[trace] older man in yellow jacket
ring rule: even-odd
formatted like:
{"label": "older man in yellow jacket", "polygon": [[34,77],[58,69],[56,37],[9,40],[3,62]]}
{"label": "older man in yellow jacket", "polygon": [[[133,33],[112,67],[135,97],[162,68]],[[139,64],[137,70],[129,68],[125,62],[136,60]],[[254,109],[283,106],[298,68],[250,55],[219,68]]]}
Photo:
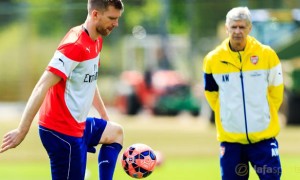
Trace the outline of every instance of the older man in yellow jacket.
{"label": "older man in yellow jacket", "polygon": [[252,26],[250,10],[246,7],[238,7],[230,10],[227,15],[225,25],[228,36],[224,41],[204,58],[204,71],[205,93],[208,102],[215,114],[215,119],[217,131],[217,139],[221,142],[220,146],[221,154],[220,159],[222,180],[248,179],[249,175],[249,161],[261,180],[271,179],[274,180],[280,179],[281,173],[281,168],[278,150],[278,143],[275,138],[279,134],[280,126],[278,116],[278,111],[283,99],[283,90],[284,90],[281,64],[279,59],[274,50],[267,46],[262,44],[253,37],[249,36]]}

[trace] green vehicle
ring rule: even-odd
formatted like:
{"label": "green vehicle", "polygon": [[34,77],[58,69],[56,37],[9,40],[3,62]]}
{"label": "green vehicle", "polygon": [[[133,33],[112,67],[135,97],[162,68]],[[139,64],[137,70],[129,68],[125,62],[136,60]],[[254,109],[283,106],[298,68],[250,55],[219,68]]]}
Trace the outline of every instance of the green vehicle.
{"label": "green vehicle", "polygon": [[135,71],[127,71],[123,72],[120,78],[119,89],[116,98],[116,106],[122,113],[130,115],[136,115],[139,111],[144,109],[149,110],[155,115],[169,115],[173,116],[178,114],[183,111],[188,111],[194,116],[198,116],[200,113],[200,102],[194,95],[191,89],[191,85],[176,71],[172,70],[161,70],[151,73],[147,73],[143,74],[139,72]]}

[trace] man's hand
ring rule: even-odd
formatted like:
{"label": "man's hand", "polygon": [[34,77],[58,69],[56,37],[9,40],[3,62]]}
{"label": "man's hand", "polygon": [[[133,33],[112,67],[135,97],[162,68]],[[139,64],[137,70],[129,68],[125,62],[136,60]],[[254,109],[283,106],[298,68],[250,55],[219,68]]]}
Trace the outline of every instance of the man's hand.
{"label": "man's hand", "polygon": [[2,153],[9,149],[17,147],[23,140],[25,138],[26,134],[25,132],[25,134],[20,132],[18,129],[15,129],[9,132],[5,135],[4,135],[1,147],[0,148],[0,153]]}

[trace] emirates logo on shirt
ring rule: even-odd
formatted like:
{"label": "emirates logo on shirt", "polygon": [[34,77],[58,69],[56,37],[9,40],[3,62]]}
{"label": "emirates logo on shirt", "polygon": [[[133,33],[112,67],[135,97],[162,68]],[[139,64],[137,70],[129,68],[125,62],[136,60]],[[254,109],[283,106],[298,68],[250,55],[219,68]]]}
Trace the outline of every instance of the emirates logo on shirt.
{"label": "emirates logo on shirt", "polygon": [[86,83],[92,83],[92,82],[97,80],[98,78],[98,67],[95,63],[93,66],[93,68],[94,72],[87,74],[85,74],[84,81]]}
{"label": "emirates logo on shirt", "polygon": [[98,72],[94,73],[96,74],[86,74],[84,80],[84,82],[91,83],[94,81],[96,81],[98,78]]}
{"label": "emirates logo on shirt", "polygon": [[258,63],[259,57],[257,56],[251,56],[250,59],[251,63],[255,65]]}

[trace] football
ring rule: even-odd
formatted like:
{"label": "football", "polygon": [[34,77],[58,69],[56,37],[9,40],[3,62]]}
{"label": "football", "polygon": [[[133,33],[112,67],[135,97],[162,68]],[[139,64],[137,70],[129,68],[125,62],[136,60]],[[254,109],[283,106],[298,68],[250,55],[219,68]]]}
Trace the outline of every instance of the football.
{"label": "football", "polygon": [[150,175],[153,171],[155,167],[156,163],[156,156],[154,152],[149,146],[144,144],[138,143],[139,144],[134,144],[129,147],[125,150],[121,159],[122,166],[125,172],[131,177],[139,179],[144,178]]}

